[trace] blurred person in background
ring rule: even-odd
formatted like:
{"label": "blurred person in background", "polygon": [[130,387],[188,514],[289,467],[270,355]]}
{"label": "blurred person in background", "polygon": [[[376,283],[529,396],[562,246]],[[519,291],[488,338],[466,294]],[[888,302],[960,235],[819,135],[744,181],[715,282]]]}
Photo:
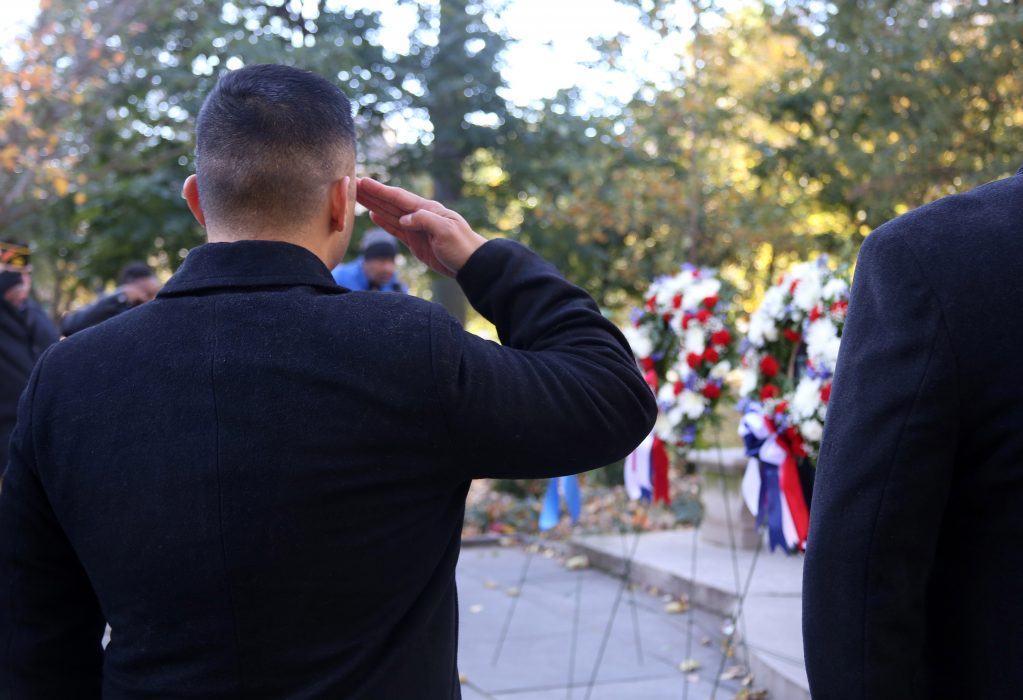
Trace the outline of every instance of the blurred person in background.
{"label": "blurred person in background", "polygon": [[361,240],[359,257],[353,261],[336,266],[332,272],[335,281],[341,286],[354,291],[380,291],[407,292],[406,288],[401,282],[396,272],[396,258],[398,254],[397,240],[383,229],[375,228],[367,230]]}
{"label": "blurred person in background", "polygon": [[6,468],[8,457],[8,443],[15,424],[18,400],[27,383],[32,369],[40,354],[59,339],[58,331],[38,303],[30,298],[31,280],[30,250],[24,243],[0,241],[0,335],[0,475]]}
{"label": "blurred person in background", "polygon": [[112,292],[102,297],[97,301],[65,315],[61,322],[61,331],[63,335],[68,336],[90,327],[155,298],[161,287],[160,282],[151,268],[143,262],[131,262],[124,266],[118,276],[118,287]]}

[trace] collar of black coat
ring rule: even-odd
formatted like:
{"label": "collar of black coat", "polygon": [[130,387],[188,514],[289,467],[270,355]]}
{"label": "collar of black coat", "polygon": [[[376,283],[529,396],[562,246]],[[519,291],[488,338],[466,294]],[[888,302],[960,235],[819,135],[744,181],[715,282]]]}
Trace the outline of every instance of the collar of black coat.
{"label": "collar of black coat", "polygon": [[182,265],[162,289],[158,296],[163,297],[185,295],[204,290],[233,288],[313,286],[335,294],[347,291],[337,285],[328,269],[318,257],[306,248],[289,243],[276,241],[245,240],[228,243],[207,243],[191,250]]}

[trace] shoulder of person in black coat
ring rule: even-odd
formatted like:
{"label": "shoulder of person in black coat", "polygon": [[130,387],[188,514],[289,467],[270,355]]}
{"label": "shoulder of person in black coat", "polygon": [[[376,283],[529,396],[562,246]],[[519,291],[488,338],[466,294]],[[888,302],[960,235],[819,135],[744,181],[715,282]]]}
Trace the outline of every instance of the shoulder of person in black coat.
{"label": "shoulder of person in black coat", "polygon": [[1023,279],[1023,176],[1018,175],[933,202],[885,224],[869,235],[861,247],[817,471],[804,576],[804,647],[812,693],[826,698],[1011,697],[1023,674],[991,675],[989,664],[1015,666],[1003,650],[1015,648],[1014,636],[992,633],[994,616],[1023,621],[1023,607],[993,595],[1002,571],[1023,567],[1023,555],[971,532],[999,532],[1016,527],[1023,500],[1014,497],[997,504],[986,484],[991,479],[1023,484],[1015,454],[1023,453],[1023,401],[1005,394],[1004,386],[1023,386],[1023,373],[1016,358],[1023,338],[1019,325],[1007,321],[1016,315],[1019,279]]}
{"label": "shoulder of person in black coat", "polygon": [[69,312],[61,319],[61,331],[64,336],[69,336],[109,319],[133,307],[123,292],[116,291],[101,297],[96,301],[80,308]]}

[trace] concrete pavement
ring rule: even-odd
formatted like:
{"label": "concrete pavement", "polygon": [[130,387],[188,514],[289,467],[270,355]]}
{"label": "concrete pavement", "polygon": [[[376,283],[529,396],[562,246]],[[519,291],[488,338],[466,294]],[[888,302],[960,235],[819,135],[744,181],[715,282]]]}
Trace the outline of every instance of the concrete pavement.
{"label": "concrete pavement", "polygon": [[[464,681],[462,690],[465,700],[495,699],[520,700],[587,699],[689,700],[732,699],[742,687],[738,676],[720,681],[715,692],[714,682],[721,667],[734,676],[742,675],[731,658],[722,663],[723,617],[699,608],[677,615],[665,611],[666,601],[643,590],[622,591],[620,578],[592,569],[568,570],[559,555],[550,551],[531,554],[526,547],[464,547],[457,571],[460,617],[459,669]],[[602,660],[597,664],[606,628],[618,600]],[[678,665],[688,658],[695,659],[698,668],[684,673]],[[625,552],[634,540],[617,537],[614,546]],[[512,605],[514,610],[504,643],[500,642]]]}

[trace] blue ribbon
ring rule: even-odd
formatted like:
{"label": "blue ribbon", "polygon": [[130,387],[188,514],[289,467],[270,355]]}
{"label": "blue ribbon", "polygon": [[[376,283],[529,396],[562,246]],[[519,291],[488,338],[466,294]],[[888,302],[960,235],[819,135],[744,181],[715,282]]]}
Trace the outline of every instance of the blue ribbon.
{"label": "blue ribbon", "polygon": [[782,510],[779,475],[780,465],[767,463],[760,459],[760,449],[765,441],[744,430],[743,437],[746,455],[757,460],[760,476],[760,489],[758,499],[758,511],[756,517],[757,528],[767,525],[770,551],[780,546],[784,551],[788,552],[782,524]]}
{"label": "blue ribbon", "polygon": [[540,531],[546,531],[554,528],[560,520],[560,490],[563,490],[567,510],[573,523],[577,522],[581,513],[581,497],[577,477],[573,475],[563,477],[550,478],[539,520],[539,527]]}

